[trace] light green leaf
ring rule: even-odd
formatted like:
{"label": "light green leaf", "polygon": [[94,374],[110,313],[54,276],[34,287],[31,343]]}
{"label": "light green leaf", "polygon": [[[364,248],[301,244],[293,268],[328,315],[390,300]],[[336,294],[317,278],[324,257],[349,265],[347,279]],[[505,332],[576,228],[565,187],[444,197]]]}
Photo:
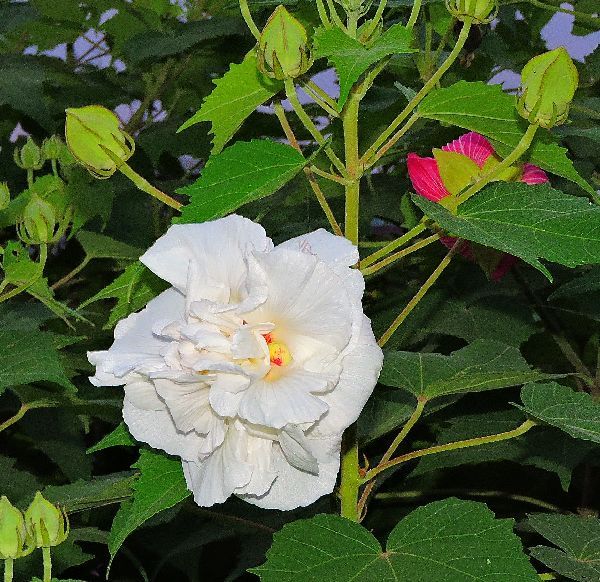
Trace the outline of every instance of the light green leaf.
{"label": "light green leaf", "polygon": [[452,582],[533,582],[538,580],[537,574],[523,552],[519,539],[512,531],[513,519],[495,519],[493,514],[484,504],[450,498],[420,507],[405,517],[390,534],[385,553],[377,540],[367,529],[352,521],[333,515],[321,515],[287,524],[276,534],[265,564],[253,570],[265,582],[306,582],[320,580],[331,582],[346,582],[359,579],[364,582],[390,582],[394,581],[427,582],[434,580]]}
{"label": "light green leaf", "polygon": [[496,183],[489,186],[459,206],[455,216],[440,205],[430,201],[421,196],[413,196],[413,201],[445,230],[457,236],[519,257],[539,270],[551,281],[552,277],[548,270],[538,259],[544,259],[571,267],[587,264],[600,263],[600,207],[591,204],[585,199],[566,194],[545,184],[531,185],[520,183]]}
{"label": "light green leaf", "polygon": [[520,408],[536,419],[556,427],[576,438],[600,443],[600,403],[596,402],[588,393],[576,392],[565,386],[560,385],[555,382],[541,384],[529,384],[523,387],[520,395],[524,405]]}
{"label": "light green leaf", "polygon": [[121,422],[114,430],[103,438],[97,443],[85,452],[89,454],[116,446],[131,446],[137,444],[130,434],[125,423]]}
{"label": "light green leaf", "polygon": [[478,340],[448,356],[440,354],[391,351],[386,353],[383,369],[380,376],[381,383],[403,389],[418,397],[429,399],[452,394],[483,391],[504,388],[542,379],[547,379],[548,375],[531,369],[517,348],[489,340]]}
{"label": "light green leaf", "polygon": [[211,94],[205,99],[199,111],[184,123],[177,131],[181,131],[197,123],[204,122],[210,122],[213,136],[213,155],[219,153],[247,118],[260,106],[282,89],[282,83],[269,78],[258,71],[256,53],[253,51],[248,53],[241,64],[232,64],[228,72],[222,77],[214,81],[215,87]]}
{"label": "light green leaf", "polygon": [[537,514],[529,517],[528,523],[536,531],[559,548],[538,546],[529,549],[532,556],[559,574],[577,582],[597,582],[600,578],[600,520],[595,517],[582,517],[575,515]]}
{"label": "light green leaf", "polygon": [[55,347],[52,335],[39,331],[35,332],[5,329],[0,329],[0,344],[2,348],[0,352],[0,393],[12,386],[44,381],[58,384],[68,389],[75,389],[66,375],[58,352]]}
{"label": "light green leaf", "polygon": [[339,78],[340,92],[338,103],[339,110],[341,111],[353,85],[368,68],[387,56],[397,54],[407,54],[416,51],[411,48],[412,32],[399,23],[392,26],[370,45],[366,46],[347,35],[340,28],[333,28],[329,29],[319,28],[314,36],[315,50],[315,58],[326,57],[335,67]]}
{"label": "light green leaf", "polygon": [[[420,116],[455,125],[462,128],[480,133],[490,139],[499,155],[505,157],[512,151],[525,133],[526,125],[517,112],[515,106],[515,97],[504,93],[499,85],[491,85],[481,82],[460,81],[452,86],[432,91],[422,102],[418,110]],[[567,150],[556,144],[547,132],[540,131],[528,153],[529,161],[552,173],[556,174],[574,182],[589,193],[594,194],[594,189],[580,176],[567,156]]]}
{"label": "light green leaf", "polygon": [[132,466],[140,471],[140,475],[133,485],[133,499],[122,504],[114,519],[110,533],[108,546],[111,556],[111,561],[127,537],[149,519],[161,511],[171,508],[191,495],[186,484],[180,460],[172,459],[162,454],[142,449],[140,453],[140,459]]}
{"label": "light green leaf", "polygon": [[126,268],[124,272],[112,283],[82,304],[80,310],[97,301],[109,299],[117,299],[117,304],[111,311],[104,329],[111,329],[117,322],[145,306],[148,301],[166,289],[167,284],[140,263],[136,262]]}
{"label": "light green leaf", "polygon": [[143,250],[124,243],[102,234],[88,231],[80,231],[76,236],[86,255],[88,260],[104,258],[108,259],[137,260],[143,252]]}
{"label": "light green leaf", "polygon": [[183,208],[180,222],[189,223],[201,222],[218,218],[232,212],[243,205],[274,193],[296,175],[308,161],[300,153],[290,146],[269,140],[256,140],[249,142],[237,142],[220,153],[210,158],[199,179],[193,184],[177,191],[190,196],[190,203]]}

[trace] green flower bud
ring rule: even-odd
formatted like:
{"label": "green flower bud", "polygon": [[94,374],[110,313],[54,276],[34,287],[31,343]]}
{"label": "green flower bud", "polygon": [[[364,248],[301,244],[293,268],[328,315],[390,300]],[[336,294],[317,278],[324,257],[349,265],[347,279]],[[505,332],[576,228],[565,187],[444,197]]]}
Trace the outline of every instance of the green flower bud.
{"label": "green flower bud", "polygon": [[132,156],[135,148],[134,139],[121,129],[118,117],[111,111],[101,106],[93,105],[75,109],[71,108],[66,110],[65,134],[68,148],[78,162],[89,170],[91,174],[98,178],[108,178],[117,171],[118,167]]}
{"label": "green flower bud", "polygon": [[56,215],[53,206],[38,196],[33,194],[25,207],[24,211],[17,224],[17,230],[20,238],[27,244],[35,245],[44,243],[48,243],[52,241],[56,228]]}
{"label": "green flower bud", "polygon": [[65,511],[60,507],[54,505],[45,499],[39,490],[25,513],[25,518],[26,526],[32,539],[32,542],[35,547],[52,547],[60,544],[67,539],[69,532],[69,522]]}
{"label": "green flower bud", "polygon": [[517,103],[517,108],[521,116],[531,122],[547,129],[564,122],[568,116],[570,106],[579,82],[578,72],[572,60],[564,47],[560,47],[532,58],[522,70],[520,96]]}
{"label": "green flower bud", "polygon": [[20,510],[14,507],[6,497],[2,496],[0,499],[0,559],[16,559],[24,556],[30,553],[33,549],[30,544],[31,540],[26,529],[24,517]]}
{"label": "green flower bud", "polygon": [[15,148],[14,153],[14,162],[21,168],[27,170],[38,170],[42,168],[45,161],[44,157],[43,157],[41,148],[29,136],[24,146],[19,151],[19,148]]}
{"label": "green flower bud", "polygon": [[258,64],[260,71],[272,78],[283,80],[289,78],[295,78],[305,73],[312,64],[309,52],[307,33],[302,24],[289,13],[284,6],[280,5],[275,10],[267,22],[260,36],[258,51]]}
{"label": "green flower bud", "polygon": [[59,136],[54,135],[49,138],[45,139],[42,145],[42,153],[47,160],[58,160],[61,154],[61,150],[63,149],[64,145],[62,141]]}
{"label": "green flower bud", "polygon": [[10,203],[11,197],[10,190],[6,182],[0,182],[0,211],[6,209]]}
{"label": "green flower bud", "polygon": [[465,21],[468,17],[474,24],[486,24],[490,22],[495,18],[498,11],[498,0],[446,0],[446,7],[450,14],[460,21]]}

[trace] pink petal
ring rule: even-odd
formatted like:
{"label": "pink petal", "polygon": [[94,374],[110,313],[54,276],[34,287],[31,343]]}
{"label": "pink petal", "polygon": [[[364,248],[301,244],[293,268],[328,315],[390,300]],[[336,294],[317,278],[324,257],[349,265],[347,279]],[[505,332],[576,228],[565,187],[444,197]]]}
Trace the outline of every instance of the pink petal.
{"label": "pink petal", "polygon": [[[475,261],[475,257],[473,253],[471,245],[468,241],[464,241],[462,246],[460,250],[460,254],[467,259],[474,262]],[[454,237],[444,236],[440,237],[440,241],[449,249],[453,248],[456,243],[458,239]]]}
{"label": "pink petal", "polygon": [[477,164],[481,168],[490,156],[496,152],[488,140],[480,134],[474,132],[470,132],[463,135],[446,145],[442,147],[443,151],[455,152],[467,156]]}
{"label": "pink petal", "polygon": [[437,163],[434,158],[424,158],[413,153],[409,153],[407,160],[408,173],[414,188],[417,193],[432,201],[436,202],[450,195],[442,182]]}
{"label": "pink petal", "polygon": [[526,163],[523,167],[523,171],[521,179],[520,181],[531,185],[545,183],[549,182],[547,174],[540,168],[534,165]]}
{"label": "pink petal", "polygon": [[514,256],[509,254],[503,253],[502,257],[494,270],[491,274],[491,279],[496,282],[500,281],[510,270],[514,266],[518,260],[518,258]]}

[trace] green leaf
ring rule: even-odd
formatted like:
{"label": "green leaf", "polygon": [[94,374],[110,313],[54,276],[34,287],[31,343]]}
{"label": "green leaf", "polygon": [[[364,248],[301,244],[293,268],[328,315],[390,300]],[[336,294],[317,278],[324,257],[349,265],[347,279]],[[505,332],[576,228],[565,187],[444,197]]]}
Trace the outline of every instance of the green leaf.
{"label": "green leaf", "polygon": [[24,331],[0,328],[0,344],[3,348],[0,352],[0,394],[7,388],[18,385],[44,381],[55,383],[69,389],[74,389],[63,368],[59,354],[54,345],[53,335],[42,332]]}
{"label": "green leaf", "polygon": [[600,206],[591,205],[586,199],[566,194],[545,184],[531,185],[520,183],[494,183],[460,205],[455,216],[440,205],[417,195],[413,196],[413,201],[445,230],[457,236],[519,257],[539,270],[551,281],[552,277],[548,270],[538,259],[544,259],[571,267],[587,264],[600,263]]}
{"label": "green leaf", "polygon": [[167,284],[140,263],[136,262],[126,268],[124,272],[112,283],[82,304],[80,310],[97,301],[109,299],[117,299],[117,304],[111,311],[104,329],[111,329],[117,322],[145,306],[147,302],[166,289]]}
{"label": "green leaf", "polygon": [[600,520],[595,517],[582,517],[574,515],[536,514],[529,517],[528,523],[532,528],[558,548],[543,546],[537,546],[530,549],[531,555],[557,573],[570,579],[580,582],[597,582],[600,578]]}
{"label": "green leaf", "polygon": [[68,513],[86,510],[122,502],[130,498],[132,494],[132,487],[135,477],[129,473],[118,473],[94,478],[90,480],[78,480],[73,483],[57,486],[48,486],[43,491],[44,497],[53,503],[60,504]]}
{"label": "green leaf", "polygon": [[140,453],[140,458],[132,467],[139,469],[140,475],[133,485],[133,499],[122,504],[114,519],[110,533],[108,546],[111,556],[111,561],[127,537],[149,519],[161,511],[171,508],[191,495],[186,484],[180,460],[172,459],[162,454],[142,449]]}
{"label": "green leaf", "polygon": [[513,519],[496,519],[491,511],[481,503],[450,498],[420,507],[402,519],[390,534],[385,553],[373,534],[359,524],[335,515],[321,515],[287,524],[276,534],[265,564],[252,570],[265,582],[306,582],[320,580],[331,582],[345,582],[356,579],[365,582],[399,581],[428,582],[434,580],[452,582],[518,582],[533,582],[538,580],[537,574],[522,551],[521,543],[512,530]]}
{"label": "green leaf", "polygon": [[274,193],[296,175],[307,162],[301,153],[290,146],[267,140],[255,140],[250,142],[237,142],[220,153],[210,158],[199,179],[193,184],[177,191],[190,196],[190,203],[183,208],[180,222],[193,223],[216,219],[234,211],[241,206]]}
{"label": "green leaf", "polygon": [[600,267],[592,267],[589,271],[578,277],[569,281],[560,287],[549,296],[550,300],[558,299],[595,292],[600,290]]}
{"label": "green leaf", "polygon": [[397,54],[406,54],[415,52],[415,49],[411,48],[412,32],[401,24],[397,24],[392,26],[386,31],[369,46],[365,46],[355,39],[347,35],[340,28],[333,28],[329,29],[319,28],[314,36],[315,50],[315,58],[326,57],[335,68],[339,77],[340,93],[338,104],[339,110],[341,111],[354,84],[367,69],[387,56]]}
{"label": "green leaf", "polygon": [[416,397],[430,399],[453,394],[499,389],[548,378],[548,375],[531,369],[517,348],[489,340],[478,340],[448,356],[440,354],[393,351],[386,353],[383,369],[379,379],[381,383],[408,391]]}
{"label": "green leaf", "polygon": [[[574,440],[561,431],[550,427],[540,427],[520,437],[488,444],[478,447],[471,447],[448,451],[443,454],[424,456],[410,475],[411,479],[433,471],[460,466],[503,461],[510,461],[539,468],[557,474],[564,490],[568,490],[571,480],[572,472],[595,447],[592,443],[584,443]],[[471,414],[451,418],[438,433],[435,444],[443,444],[493,434],[505,432],[516,428],[523,420],[523,414],[516,410],[489,411],[483,414]]]}
{"label": "green leaf", "polygon": [[102,234],[88,231],[80,231],[76,236],[84,251],[88,260],[104,258],[109,259],[132,260],[137,260],[143,252],[143,250],[124,243]]}
{"label": "green leaf", "polygon": [[555,382],[541,384],[529,384],[523,387],[520,395],[524,405],[520,408],[536,419],[556,427],[576,438],[600,443],[600,403],[596,402],[588,393],[576,392],[565,386],[560,385]]}
{"label": "green leaf", "polygon": [[116,446],[131,446],[136,444],[136,442],[131,436],[124,422],[121,422],[114,430],[103,438],[96,444],[87,450],[87,454],[89,454]]}
{"label": "green leaf", "polygon": [[17,460],[7,456],[0,455],[0,491],[10,499],[12,503],[22,508],[27,507],[33,497],[34,493],[43,486],[35,475],[23,469],[16,467]]}
{"label": "green leaf", "polygon": [[[515,96],[504,93],[500,85],[491,85],[481,82],[460,81],[452,86],[432,91],[422,102],[418,110],[420,116],[436,120],[480,133],[490,139],[499,155],[505,158],[515,147],[526,131],[526,124],[517,113],[515,106]],[[539,132],[528,154],[529,161],[550,172],[572,181],[591,194],[595,194],[594,189],[580,176],[567,156],[567,150],[556,144],[548,133]]]}
{"label": "green leaf", "polygon": [[241,64],[232,64],[228,72],[222,77],[214,81],[215,87],[211,94],[205,99],[199,111],[178,128],[178,132],[200,122],[210,122],[213,136],[213,155],[219,153],[248,117],[260,106],[282,89],[282,83],[269,78],[258,71],[256,53],[253,51],[248,53]]}

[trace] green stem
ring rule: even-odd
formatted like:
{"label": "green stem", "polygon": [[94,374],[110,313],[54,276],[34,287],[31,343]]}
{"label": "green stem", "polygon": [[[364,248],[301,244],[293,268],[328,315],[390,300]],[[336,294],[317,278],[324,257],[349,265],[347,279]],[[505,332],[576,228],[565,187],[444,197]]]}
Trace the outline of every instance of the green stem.
{"label": "green stem", "polygon": [[14,560],[10,558],[6,558],[4,561],[4,582],[12,582],[13,580],[13,570]]}
{"label": "green stem", "polygon": [[564,511],[561,507],[539,499],[524,495],[508,493],[508,492],[492,490],[468,490],[457,488],[445,488],[445,489],[421,491],[415,490],[416,491],[387,492],[377,493],[374,498],[380,501],[391,501],[412,500],[432,496],[463,496],[485,498],[504,498],[521,503],[526,503],[540,508],[549,511],[560,513]]}
{"label": "green stem", "polygon": [[333,109],[336,110],[336,116],[338,115],[337,110],[337,102],[331,97],[320,87],[312,80],[308,80],[304,86],[309,88],[311,90],[316,94]]}
{"label": "green stem", "polygon": [[52,575],[51,570],[52,572],[52,567],[51,552],[50,547],[42,547],[43,563],[43,582],[51,582]]}
{"label": "green stem", "polygon": [[149,194],[175,210],[179,210],[184,206],[179,202],[152,185],[144,178],[136,172],[126,163],[122,163],[118,168],[120,172],[132,181],[137,188]]}
{"label": "green stem", "polygon": [[572,15],[577,19],[592,24],[596,27],[600,28],[600,18],[596,17],[591,14],[584,13],[559,6],[550,5],[538,0],[513,0],[505,3],[505,5],[525,3],[553,12],[559,12]]}
{"label": "green stem", "polygon": [[[468,38],[472,23],[471,19],[466,19],[464,23],[454,48],[436,72],[398,115],[390,125],[367,151],[364,158],[368,159],[385,143],[401,124],[412,112],[431,90],[436,86],[438,82],[444,74],[451,66],[458,57]],[[416,1],[413,10],[417,3]]]}
{"label": "green stem", "polygon": [[368,40],[376,29],[378,24],[382,17],[385,8],[387,4],[387,0],[380,0],[375,16],[365,28],[361,36],[363,39]]}
{"label": "green stem", "polygon": [[559,578],[558,574],[552,573],[544,573],[542,574],[538,574],[540,580],[544,581],[549,580],[558,580]]}
{"label": "green stem", "polygon": [[332,26],[331,22],[327,14],[327,12],[323,2],[323,0],[317,0],[317,8],[320,19],[323,25],[326,29],[330,29]]}
{"label": "green stem", "polygon": [[239,0],[240,7],[242,15],[248,27],[255,38],[259,40],[261,35],[260,31],[254,21],[251,14],[248,4],[247,0]]}
{"label": "green stem", "polygon": [[342,448],[340,494],[341,504],[341,515],[346,518],[357,522],[359,521],[358,504],[358,495],[360,484],[359,462],[356,424],[352,424],[344,433],[342,441]]}
{"label": "green stem", "polygon": [[364,276],[372,275],[396,261],[423,248],[440,239],[440,234],[434,234],[434,235],[419,241],[414,244],[391,255],[369,267],[360,269]]}
{"label": "green stem", "polygon": [[527,420],[513,430],[495,434],[457,441],[411,452],[400,456],[385,463],[381,463],[373,469],[367,472],[362,481],[364,483],[368,482],[380,473],[390,468],[417,458],[438,453],[484,445],[502,441],[518,437],[524,434],[537,424],[531,420]]}
{"label": "green stem", "polygon": [[347,102],[342,115],[345,149],[346,171],[351,180],[346,186],[345,215],[345,235],[354,245],[358,245],[360,180],[362,173],[359,152],[358,123],[358,116],[361,94],[352,92]]}
{"label": "green stem", "polygon": [[314,166],[310,166],[310,170],[316,174],[322,177],[339,184],[346,186],[348,182],[348,180],[337,175],[332,173],[327,172],[313,165]]}
{"label": "green stem", "polygon": [[396,132],[369,160],[365,160],[365,169],[371,168],[406,134],[419,118],[418,113],[414,113],[408,120],[405,125]]}
{"label": "green stem", "polygon": [[27,180],[28,186],[29,188],[33,187],[34,181],[34,171],[31,169],[27,169]]}
{"label": "green stem", "polygon": [[418,18],[421,8],[422,0],[414,0],[410,15],[406,26],[409,30],[413,28]]}
{"label": "green stem", "polygon": [[347,24],[347,32],[350,37],[356,38],[357,34],[358,26],[358,14],[355,10],[348,13]]}
{"label": "green stem", "polygon": [[22,404],[16,414],[2,423],[0,425],[0,432],[1,432],[8,428],[20,420],[27,412],[30,408],[27,404]]}
{"label": "green stem", "polygon": [[51,287],[52,291],[57,289],[64,285],[72,279],[84,269],[88,265],[91,260],[90,256],[86,256],[80,264],[75,267],[68,273],[59,280],[52,285]]}
{"label": "green stem", "polygon": [[[312,81],[308,81],[301,86],[310,98],[311,97],[315,103],[321,107],[327,114],[335,118],[339,117],[335,102],[330,99],[326,100],[323,97],[317,90],[318,86]],[[330,102],[334,104],[333,107]]]}
{"label": "green stem", "polygon": [[450,263],[453,257],[462,245],[462,241],[458,239],[450,250],[442,260],[438,266],[429,277],[403,310],[396,318],[382,336],[378,342],[382,348],[417,305],[431,287]]}
{"label": "green stem", "polygon": [[[422,416],[427,400],[424,396],[417,399],[417,405],[415,409],[380,461],[378,465],[388,462],[414,426]],[[376,483],[375,479],[366,486],[358,504],[359,514],[363,518],[367,501]]]}
{"label": "green stem", "polygon": [[286,95],[296,114],[305,127],[320,146],[324,146],[324,151],[330,160],[336,168],[342,175],[346,175],[346,171],[344,165],[334,152],[331,147],[326,145],[326,140],[313,122],[300,103],[298,99],[293,79],[288,78],[284,82]]}
{"label": "green stem", "polygon": [[501,175],[503,171],[509,167],[521,157],[529,148],[534,138],[539,126],[531,123],[515,148],[502,162],[495,166],[493,170],[483,177],[457,197],[455,201],[457,205],[465,201],[478,192],[490,182]]}
{"label": "green stem", "polygon": [[360,262],[361,267],[367,267],[376,262],[381,258],[387,255],[414,238],[424,231],[426,227],[425,223],[421,223],[416,226],[400,237],[388,243],[382,248],[363,259]]}
{"label": "green stem", "polygon": [[342,21],[332,0],[327,0],[327,2],[330,13],[331,18],[336,26],[340,28],[347,33],[346,27]]}

